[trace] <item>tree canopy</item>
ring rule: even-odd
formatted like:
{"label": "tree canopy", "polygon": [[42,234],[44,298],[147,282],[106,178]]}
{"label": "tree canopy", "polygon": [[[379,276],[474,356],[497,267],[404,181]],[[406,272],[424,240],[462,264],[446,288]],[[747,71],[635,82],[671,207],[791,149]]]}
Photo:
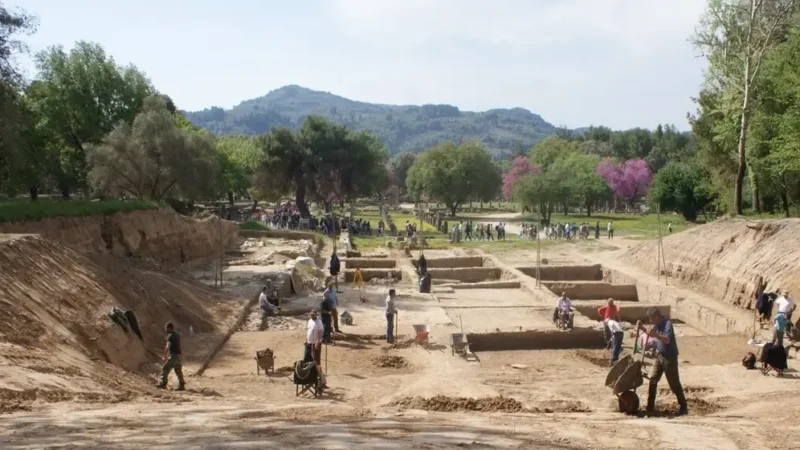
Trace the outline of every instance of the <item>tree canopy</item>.
{"label": "tree canopy", "polygon": [[471,199],[487,201],[492,200],[498,193],[501,180],[500,172],[492,163],[491,157],[487,149],[477,142],[469,142],[458,145],[450,141],[421,153],[409,170],[407,181],[407,187],[410,194],[416,198],[436,199],[444,203],[454,217],[460,206]]}

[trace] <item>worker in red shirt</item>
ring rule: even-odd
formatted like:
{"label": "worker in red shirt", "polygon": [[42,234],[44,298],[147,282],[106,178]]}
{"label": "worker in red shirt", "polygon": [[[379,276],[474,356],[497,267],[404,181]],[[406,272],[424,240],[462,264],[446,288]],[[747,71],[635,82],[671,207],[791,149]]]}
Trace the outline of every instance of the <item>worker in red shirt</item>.
{"label": "worker in red shirt", "polygon": [[598,312],[603,322],[604,339],[608,348],[610,348],[611,344],[612,333],[607,325],[607,320],[614,320],[620,323],[619,314],[619,307],[614,302],[613,298],[609,298],[606,305],[604,305],[598,308]]}

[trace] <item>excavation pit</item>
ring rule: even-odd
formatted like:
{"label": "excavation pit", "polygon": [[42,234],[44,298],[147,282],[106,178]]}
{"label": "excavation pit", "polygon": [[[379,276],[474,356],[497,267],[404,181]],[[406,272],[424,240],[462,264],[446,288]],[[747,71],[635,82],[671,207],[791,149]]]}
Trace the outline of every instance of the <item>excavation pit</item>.
{"label": "excavation pit", "polygon": [[[366,282],[375,279],[387,279],[402,280],[402,271],[394,269],[360,269],[362,280]],[[355,278],[356,269],[348,269],[344,271],[345,282],[353,282]]]}
{"label": "excavation pit", "polygon": [[[467,257],[458,257],[434,258],[426,259],[428,269],[452,268],[477,268],[484,267],[484,258],[480,256],[471,256]],[[415,268],[418,268],[418,260],[413,260],[411,261]]]}
{"label": "excavation pit", "polygon": [[[639,321],[647,324],[649,320],[647,312],[650,308],[655,307],[659,309],[666,318],[671,318],[671,305],[665,305],[647,304],[649,305],[625,305],[619,306],[619,314],[620,320],[624,322],[635,323]],[[597,309],[606,304],[606,301],[598,301],[589,305],[581,303],[580,305],[573,305],[574,309],[582,315],[591,320],[597,321],[601,321],[601,317]]]}
{"label": "excavation pit", "polygon": [[396,261],[393,259],[353,258],[348,258],[343,261],[346,269],[392,269],[396,267]]}
{"label": "excavation pit", "polygon": [[521,285],[519,281],[513,280],[505,280],[501,281],[493,281],[469,283],[447,283],[440,285],[443,287],[451,287],[455,289],[520,289]]}
{"label": "excavation pit", "polygon": [[455,280],[461,282],[474,283],[500,279],[502,275],[502,269],[495,267],[476,267],[454,268],[432,268],[428,265],[428,271],[433,279],[440,279]]}
{"label": "excavation pit", "polygon": [[[603,281],[603,275],[602,266],[599,264],[586,266],[581,265],[569,266],[565,265],[561,266],[541,266],[539,269],[539,276],[541,281]],[[521,272],[533,278],[537,277],[537,267],[517,267]]]}
{"label": "excavation pit", "polygon": [[566,282],[562,281],[552,282],[543,281],[542,284],[555,294],[560,296],[563,291],[571,300],[595,300],[612,298],[616,301],[638,302],[638,294],[636,284],[613,284],[605,282],[592,282],[588,281]]}
{"label": "excavation pit", "polygon": [[515,332],[473,333],[468,333],[467,338],[470,343],[470,348],[473,352],[488,351],[529,350],[560,349],[600,349],[605,347],[602,329],[591,328],[575,328],[570,331],[563,331],[555,329],[547,330],[531,330]]}

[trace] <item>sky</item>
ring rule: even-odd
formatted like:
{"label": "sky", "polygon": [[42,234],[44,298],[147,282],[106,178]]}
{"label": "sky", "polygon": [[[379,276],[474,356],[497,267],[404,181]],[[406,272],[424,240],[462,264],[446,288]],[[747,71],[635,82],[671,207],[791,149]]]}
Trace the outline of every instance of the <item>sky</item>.
{"label": "sky", "polygon": [[[5,0],[6,7],[21,7],[40,18],[38,32],[24,38],[33,54],[55,44],[70,49],[79,39],[100,43],[119,64],[133,64],[146,73],[158,90],[169,95],[182,110],[198,110],[213,106],[230,107],[285,85],[294,84],[360,101],[389,104],[452,104],[469,111],[517,107],[527,108],[557,126],[580,127],[600,124],[617,129],[637,127],[653,128],[660,123],[670,123],[687,130],[686,113],[696,110],[691,98],[700,89],[705,63],[688,41],[704,8],[705,0],[299,0],[155,0]],[[19,59],[31,78],[37,72],[30,56]]]}

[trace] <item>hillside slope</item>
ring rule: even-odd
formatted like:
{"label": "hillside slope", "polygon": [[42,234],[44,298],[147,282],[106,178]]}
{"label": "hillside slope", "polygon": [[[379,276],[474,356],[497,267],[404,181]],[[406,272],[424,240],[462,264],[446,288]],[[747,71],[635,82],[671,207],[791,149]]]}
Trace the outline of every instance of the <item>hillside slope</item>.
{"label": "hillside slope", "polygon": [[244,101],[230,110],[215,107],[197,112],[185,112],[187,118],[195,124],[218,134],[240,134],[255,135],[264,133],[276,126],[298,127],[309,114],[319,115],[337,123],[359,130],[370,130],[377,134],[392,154],[405,151],[418,151],[446,141],[480,140],[495,154],[508,153],[519,148],[526,149],[546,137],[555,133],[556,128],[538,116],[523,108],[505,109],[495,109],[483,112],[465,112],[452,105],[399,106],[375,104],[355,101],[324,92],[315,91],[297,86],[285,86],[259,98]]}
{"label": "hillside slope", "polygon": [[[800,294],[800,220],[792,219],[757,221],[749,221],[742,219],[718,220],[710,224],[691,228],[686,231],[664,238],[663,243],[668,275],[689,287],[734,306],[750,309],[754,307],[753,293],[755,278],[760,275],[768,282],[767,291],[788,289],[796,299]],[[646,270],[657,271],[657,241],[640,244],[627,250],[623,256],[629,262]]]}

